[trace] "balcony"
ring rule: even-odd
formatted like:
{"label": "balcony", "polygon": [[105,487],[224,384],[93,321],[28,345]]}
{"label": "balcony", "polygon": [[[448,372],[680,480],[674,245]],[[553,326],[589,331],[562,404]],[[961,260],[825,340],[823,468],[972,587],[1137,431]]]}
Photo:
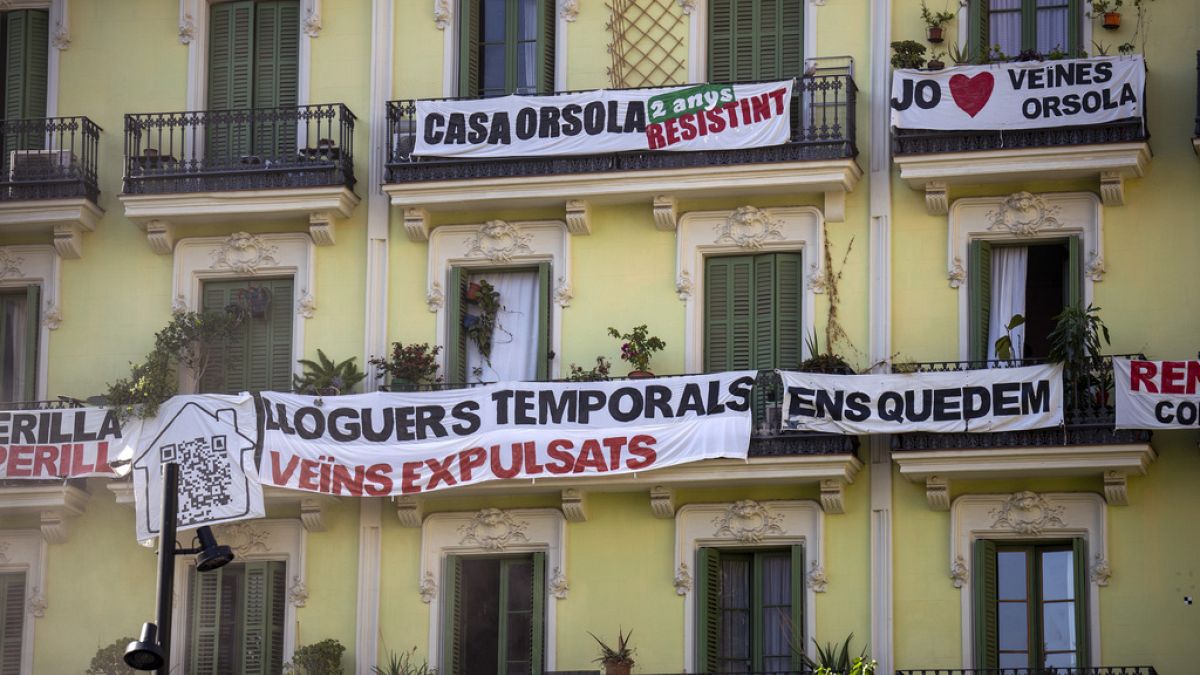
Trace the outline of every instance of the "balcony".
{"label": "balcony", "polygon": [[422,241],[428,237],[428,211],[511,206],[563,206],[573,233],[586,233],[588,202],[653,204],[656,224],[662,229],[674,229],[678,197],[739,196],[761,194],[825,193],[827,220],[843,220],[845,192],[852,189],[863,173],[856,163],[855,118],[856,87],[852,75],[852,63],[845,61],[797,79],[793,91],[790,140],[779,146],[717,151],[646,151],[588,154],[574,156],[461,159],[415,156],[417,99],[394,100],[388,103],[389,146],[386,164],[386,186],[392,205],[405,208],[405,223],[411,239]]}
{"label": "balcony", "polygon": [[44,232],[50,236],[59,254],[65,258],[81,258],[81,233],[93,230],[103,214],[98,205],[97,159],[100,128],[86,117],[59,117],[0,121],[0,231],[12,233]]}
{"label": "balcony", "polygon": [[1152,666],[1097,666],[1091,667],[995,668],[980,668],[958,669],[951,668],[911,669],[897,670],[895,675],[1158,675]]}
{"label": "balcony", "polygon": [[125,168],[122,200],[127,215],[146,230],[152,248],[163,255],[172,252],[177,226],[201,223],[239,222],[305,216],[315,243],[322,245],[334,244],[333,219],[347,217],[356,204],[353,149],[355,116],[343,103],[282,108],[125,114]]}
{"label": "balcony", "polygon": [[[1104,356],[1089,366],[1075,384],[1064,382],[1064,424],[1057,428],[991,433],[919,433],[897,434],[892,437],[893,457],[899,466],[901,475],[913,481],[925,480],[930,506],[941,511],[949,508],[948,482],[952,479],[977,479],[1025,476],[1100,476],[1103,480],[1105,497],[1111,505],[1127,503],[1126,482],[1129,475],[1144,475],[1156,455],[1150,444],[1151,432],[1144,430],[1121,430],[1115,428],[1115,397],[1113,393],[1113,358],[1142,358],[1138,355]],[[980,369],[1013,367],[1038,364],[1038,359],[1011,361],[969,361],[919,363],[897,368],[898,372],[962,372]]]}

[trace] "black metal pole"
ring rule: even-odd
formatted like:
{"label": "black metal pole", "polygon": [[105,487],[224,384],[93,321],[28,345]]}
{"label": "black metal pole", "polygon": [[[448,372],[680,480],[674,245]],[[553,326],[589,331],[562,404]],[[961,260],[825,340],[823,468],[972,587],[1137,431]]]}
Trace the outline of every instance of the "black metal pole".
{"label": "black metal pole", "polygon": [[164,661],[162,666],[158,671],[158,675],[169,675],[171,667],[171,636],[173,603],[174,565],[177,528],[178,478],[178,465],[174,463],[165,463],[163,468],[160,525],[157,595],[157,613],[158,639]]}

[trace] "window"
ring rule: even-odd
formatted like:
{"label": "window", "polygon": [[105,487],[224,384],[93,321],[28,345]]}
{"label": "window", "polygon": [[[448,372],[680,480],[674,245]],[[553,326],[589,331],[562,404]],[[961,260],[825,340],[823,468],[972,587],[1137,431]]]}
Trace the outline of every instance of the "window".
{"label": "window", "polygon": [[200,573],[190,567],[191,606],[188,629],[189,665],[188,672],[192,675],[265,675],[282,673],[284,625],[286,599],[285,580],[285,563],[281,561],[261,561],[230,564],[216,570]]}
{"label": "window", "polygon": [[978,668],[996,668],[1087,667],[1087,588],[1086,547],[1083,538],[1054,543],[1012,544],[986,540],[975,541],[975,569],[979,571],[981,582],[976,585],[976,658]]}
{"label": "window", "polygon": [[459,91],[461,96],[474,97],[513,94],[546,94],[554,92],[555,48],[555,0],[460,0],[460,33]]}
{"label": "window", "polygon": [[[550,359],[549,316],[551,285],[550,263],[541,263],[533,267],[486,270],[451,267],[449,288],[458,290],[449,294],[447,306],[450,325],[448,330],[447,379],[450,383],[507,381],[547,379]],[[479,287],[485,280],[498,294],[499,309],[496,313],[489,354],[483,354],[472,334],[486,312]]]}
{"label": "window", "polygon": [[292,348],[294,304],[292,279],[209,281],[202,284],[202,311],[222,311],[235,306],[243,318],[236,334],[215,348],[209,357],[209,364],[201,380],[200,391],[210,393],[235,393],[266,390],[287,391],[292,388],[293,358]]}
{"label": "window", "polygon": [[[4,40],[3,58],[4,86],[4,116],[5,120],[36,119],[46,117],[49,12],[31,9],[4,12],[0,17],[0,32]],[[4,162],[7,167],[9,152],[13,150],[34,150],[43,148],[45,141],[42,133],[26,129],[26,133],[8,134],[4,139]]]}
{"label": "window", "polygon": [[0,674],[7,675],[20,673],[22,664],[22,647],[26,606],[26,576],[24,572],[0,573]]}
{"label": "window", "polygon": [[970,43],[977,59],[984,61],[995,45],[1007,56],[1014,57],[1023,51],[1032,50],[1045,54],[1057,49],[1076,55],[1080,49],[1080,33],[1082,25],[1082,14],[1080,0],[972,0],[970,21],[971,25]]}
{"label": "window", "polygon": [[1012,317],[1019,314],[1025,317],[1025,324],[1012,330],[1013,358],[1044,357],[1049,353],[1048,336],[1055,326],[1055,318],[1065,307],[1078,305],[1082,299],[1081,240],[1078,236],[1064,240],[1038,241],[1015,245],[1003,245],[981,240],[972,241],[969,246],[970,326],[971,357],[976,360],[996,358],[995,341],[1003,336]]}
{"label": "window", "polygon": [[698,640],[697,669],[701,672],[726,673],[766,672],[785,672],[801,668],[800,657],[791,649],[805,644],[803,613],[803,582],[804,558],[802,545],[795,545],[781,549],[729,550],[707,547],[698,550]]}
{"label": "window", "polygon": [[[299,44],[299,0],[240,0],[211,5],[208,63],[208,110],[213,111],[273,108],[296,108],[298,104]],[[287,159],[296,146],[296,120],[285,114],[274,120],[261,115],[250,121],[214,117],[206,126],[207,150],[210,161],[239,160],[249,157]]]}
{"label": "window", "polygon": [[708,78],[710,82],[742,82],[788,78],[801,76],[804,68],[802,43],[804,0],[709,0]]}
{"label": "window", "polygon": [[545,552],[537,552],[527,555],[502,557],[447,555],[444,581],[446,604],[443,608],[444,651],[441,670],[450,675],[481,673],[495,673],[499,675],[528,675],[542,672],[545,613]]}
{"label": "window", "polygon": [[40,289],[37,285],[31,285],[22,290],[0,292],[0,400],[9,402],[16,401],[30,401],[36,399],[39,323],[38,317]]}

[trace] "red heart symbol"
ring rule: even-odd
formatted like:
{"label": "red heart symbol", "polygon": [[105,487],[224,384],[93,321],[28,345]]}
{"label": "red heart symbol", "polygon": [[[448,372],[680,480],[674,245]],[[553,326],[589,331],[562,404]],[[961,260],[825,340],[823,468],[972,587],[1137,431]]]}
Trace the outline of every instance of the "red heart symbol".
{"label": "red heart symbol", "polygon": [[994,79],[991,73],[983,72],[971,77],[960,74],[953,75],[950,80],[950,91],[955,104],[973,118],[979,113],[989,100],[994,88]]}

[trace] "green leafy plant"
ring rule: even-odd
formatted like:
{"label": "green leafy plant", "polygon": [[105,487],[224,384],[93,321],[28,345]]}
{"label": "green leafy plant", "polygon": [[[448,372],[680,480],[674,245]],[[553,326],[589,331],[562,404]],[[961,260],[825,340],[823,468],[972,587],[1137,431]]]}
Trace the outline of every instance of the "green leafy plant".
{"label": "green leafy plant", "polygon": [[816,659],[810,658],[805,651],[794,644],[790,645],[793,651],[798,654],[806,667],[824,675],[868,675],[874,671],[875,667],[874,662],[870,660],[868,647],[865,646],[857,656],[851,656],[850,646],[853,639],[853,632],[841,644],[830,642],[822,645],[813,639],[817,655]]}
{"label": "green leafy plant", "polygon": [[125,650],[130,642],[136,641],[135,637],[124,637],[98,649],[91,661],[89,666],[84,675],[131,675],[138,672],[126,665],[123,658]]}
{"label": "green leafy plant", "polygon": [[930,12],[924,0],[922,0],[921,7],[921,17],[929,28],[941,28],[948,22],[955,18],[955,13],[948,11],[934,12]]}
{"label": "green leafy plant", "polygon": [[1109,55],[1110,45],[1094,41],[1092,42],[1096,55],[1102,57]]}
{"label": "green leafy plant", "polygon": [[948,50],[948,55],[952,62],[956,64],[971,63],[971,57],[970,50],[956,42],[951,44]]}
{"label": "green leafy plant", "polygon": [[478,305],[480,313],[468,312],[464,317],[463,327],[468,338],[475,343],[481,355],[489,365],[495,331],[497,327],[497,319],[499,312],[503,307],[500,301],[500,293],[485,279],[481,279],[478,283],[478,289],[471,286],[465,299],[468,303]]}
{"label": "green leafy plant", "polygon": [[665,349],[666,343],[657,337],[649,335],[647,324],[634,327],[630,332],[623,333],[612,327],[608,327],[608,335],[623,341],[621,349],[621,359],[630,363],[635,371],[648,371],[652,354]]}
{"label": "green leafy plant", "polygon": [[947,52],[940,50],[935,50],[931,52],[930,57],[927,63],[927,68],[934,70],[939,70],[943,68],[945,64],[941,59]]}
{"label": "green leafy plant", "polygon": [[342,656],[346,649],[337,639],[327,639],[317,643],[297,647],[291,661],[284,666],[284,672],[290,675],[343,675],[343,669],[341,663]]}
{"label": "green leafy plant", "polygon": [[1091,15],[1101,15],[1109,12],[1118,11],[1123,5],[1123,0],[1091,0]]}
{"label": "green leafy plant", "polygon": [[1089,304],[1085,309],[1077,305],[1068,307],[1055,317],[1056,325],[1048,336],[1050,344],[1049,359],[1063,364],[1067,407],[1081,407],[1089,394],[1104,396],[1111,383],[1091,374],[1102,355],[1102,349],[1111,343],[1109,331],[1099,316],[1100,308]]}
{"label": "green leafy plant", "polygon": [[1009,322],[1005,327],[1005,335],[999,337],[994,344],[995,352],[998,359],[1003,360],[1010,360],[1014,358],[1014,345],[1011,332],[1025,323],[1025,318],[1020,314],[1016,314],[1010,318]]}
{"label": "green leafy plant", "polygon": [[826,352],[822,353],[819,344],[819,339],[815,331],[805,337],[805,344],[809,357],[798,364],[796,369],[802,372],[841,374],[851,374],[855,372],[843,356],[835,352],[831,344],[827,342]]}
{"label": "green leafy plant", "polygon": [[1069,53],[1063,50],[1060,45],[1056,45],[1052,50],[1045,55],[1045,58],[1049,60],[1060,60],[1069,58]]}
{"label": "green leafy plant", "polygon": [[989,48],[988,59],[991,62],[1004,62],[1012,60],[1012,57],[1005,53],[999,44],[994,44]]}
{"label": "green leafy plant", "polygon": [[891,58],[891,65],[898,69],[918,69],[924,67],[926,60],[924,56],[927,50],[925,46],[913,40],[891,42],[891,48],[894,52]]}
{"label": "green leafy plant", "polygon": [[814,671],[814,675],[871,675],[875,673],[877,668],[877,662],[873,660],[867,660],[864,656],[854,657],[849,668],[845,670],[836,670],[830,667],[819,667]]}
{"label": "green leafy plant", "polygon": [[302,359],[297,362],[304,367],[303,375],[293,375],[293,388],[297,393],[324,396],[337,395],[349,392],[367,376],[359,370],[353,357],[340,362],[336,362],[328,358],[321,349],[317,349],[318,361]]}
{"label": "green leafy plant", "polygon": [[441,345],[432,347],[427,343],[419,343],[406,344],[394,341],[389,358],[373,357],[368,360],[369,364],[377,369],[376,377],[381,378],[390,377],[405,383],[416,384],[424,384],[441,382],[442,378],[437,372],[439,368],[437,357],[442,349]]}
{"label": "green leafy plant", "polygon": [[611,379],[609,375],[611,366],[611,362],[603,356],[596,357],[596,366],[590,369],[586,369],[573,363],[570,366],[570,373],[566,379],[573,382],[607,381]]}
{"label": "green leafy plant", "polygon": [[372,675],[434,675],[435,672],[424,658],[417,662],[417,647],[414,646],[411,650],[399,652],[389,652],[388,659],[382,666],[378,665],[372,667]]}
{"label": "green leafy plant", "polygon": [[629,639],[632,634],[632,630],[625,634],[619,627],[617,643],[615,647],[610,646],[597,636],[589,631],[589,633],[598,644],[600,648],[600,656],[593,660],[606,665],[632,666],[634,662],[632,656],[635,650],[629,646]]}

